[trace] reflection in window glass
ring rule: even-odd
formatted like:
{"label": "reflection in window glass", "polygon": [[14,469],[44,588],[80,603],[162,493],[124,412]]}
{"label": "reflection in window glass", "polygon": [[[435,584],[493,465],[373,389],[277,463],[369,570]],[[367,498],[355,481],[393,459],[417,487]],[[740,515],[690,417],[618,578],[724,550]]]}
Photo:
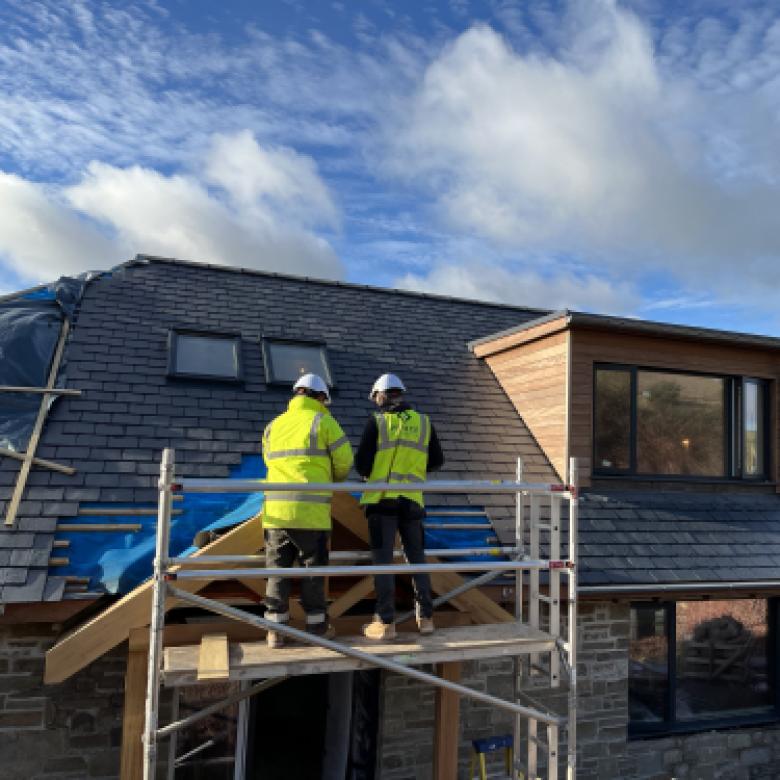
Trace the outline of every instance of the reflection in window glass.
{"label": "reflection in window glass", "polygon": [[659,722],[666,720],[666,706],[668,686],[668,642],[665,625],[665,608],[650,605],[643,605],[632,608],[631,613],[629,648],[629,697],[630,721],[637,723]]}
{"label": "reflection in window glass", "polygon": [[328,385],[333,385],[327,361],[325,349],[322,345],[299,343],[266,341],[265,346],[267,378],[269,382],[278,383],[293,383],[302,375],[308,373],[315,373],[322,377]]}
{"label": "reflection in window glass", "polygon": [[637,373],[637,468],[640,473],[653,474],[719,476],[725,475],[725,437],[724,378],[644,371]]}
{"label": "reflection in window glass", "polygon": [[743,384],[743,472],[745,476],[761,476],[764,471],[763,431],[764,427],[764,388],[763,383],[753,380],[746,379]]}
{"label": "reflection in window glass", "polygon": [[678,720],[694,720],[712,717],[726,717],[759,713],[770,709],[771,701],[767,664],[768,650],[768,601],[759,599],[724,601],[679,602],[676,607],[676,649],[677,665],[676,712]]}
{"label": "reflection in window glass", "polygon": [[236,338],[214,337],[176,333],[175,338],[175,354],[174,373],[185,375],[210,376],[222,378],[239,378],[239,358],[238,353],[239,343]]}
{"label": "reflection in window glass", "polygon": [[631,398],[631,375],[629,371],[619,370],[596,369],[595,400],[595,464],[598,469],[627,470],[630,466]]}

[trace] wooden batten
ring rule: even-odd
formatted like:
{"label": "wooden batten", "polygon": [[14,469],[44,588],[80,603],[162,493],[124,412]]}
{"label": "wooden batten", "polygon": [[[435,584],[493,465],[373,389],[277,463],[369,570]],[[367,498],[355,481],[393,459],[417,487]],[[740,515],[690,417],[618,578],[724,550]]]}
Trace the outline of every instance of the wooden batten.
{"label": "wooden batten", "polygon": [[117,523],[59,523],[56,527],[56,532],[138,532],[142,528],[141,524],[131,523],[115,524]]}

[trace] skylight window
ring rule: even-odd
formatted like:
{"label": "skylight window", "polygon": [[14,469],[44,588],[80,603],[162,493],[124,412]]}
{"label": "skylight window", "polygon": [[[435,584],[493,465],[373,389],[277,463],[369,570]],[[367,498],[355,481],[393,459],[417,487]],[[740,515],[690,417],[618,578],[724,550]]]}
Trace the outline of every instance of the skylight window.
{"label": "skylight window", "polygon": [[263,350],[267,384],[281,384],[288,385],[292,384],[302,375],[308,373],[315,373],[322,377],[329,387],[333,387],[334,383],[329,363],[326,346],[322,343],[280,339],[263,339]]}
{"label": "skylight window", "polygon": [[227,381],[238,381],[242,379],[241,341],[238,335],[176,329],[169,332],[169,361],[168,374],[173,377]]}

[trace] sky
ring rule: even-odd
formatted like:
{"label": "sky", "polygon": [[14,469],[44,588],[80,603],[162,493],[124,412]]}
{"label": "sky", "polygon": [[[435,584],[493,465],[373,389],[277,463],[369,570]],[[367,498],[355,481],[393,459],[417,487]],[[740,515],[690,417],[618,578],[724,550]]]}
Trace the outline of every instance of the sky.
{"label": "sky", "polygon": [[90,269],[105,269],[144,253],[546,308],[569,308],[780,336],[780,3],[712,0],[384,0],[142,0],[123,2],[0,0],[0,293]]}

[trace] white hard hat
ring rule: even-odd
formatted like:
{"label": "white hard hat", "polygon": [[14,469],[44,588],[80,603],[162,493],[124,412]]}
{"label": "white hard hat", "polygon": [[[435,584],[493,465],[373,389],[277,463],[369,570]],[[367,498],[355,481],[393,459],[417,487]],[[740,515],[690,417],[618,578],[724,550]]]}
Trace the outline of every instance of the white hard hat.
{"label": "white hard hat", "polygon": [[312,373],[308,373],[301,376],[295,383],[292,390],[296,390],[300,388],[308,389],[318,393],[324,393],[328,402],[330,401],[330,393],[327,385],[321,377]]}
{"label": "white hard hat", "polygon": [[379,392],[384,392],[390,390],[395,390],[406,391],[406,388],[400,378],[396,374],[388,373],[379,377],[375,382],[370,392],[369,399],[373,400],[374,396]]}

